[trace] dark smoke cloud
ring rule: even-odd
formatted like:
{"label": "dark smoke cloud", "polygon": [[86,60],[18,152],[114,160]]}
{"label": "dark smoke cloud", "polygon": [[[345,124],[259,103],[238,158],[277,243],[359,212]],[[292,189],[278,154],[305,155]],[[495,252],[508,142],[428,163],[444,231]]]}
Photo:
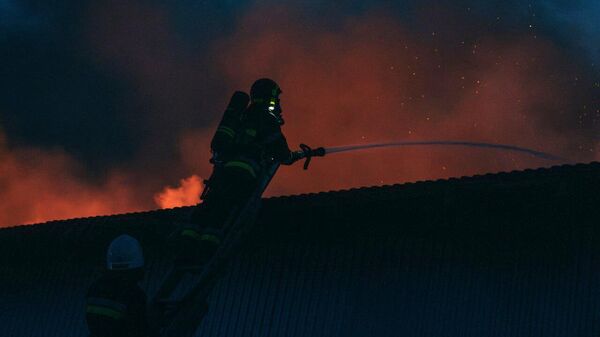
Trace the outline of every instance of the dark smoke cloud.
{"label": "dark smoke cloud", "polygon": [[[197,186],[183,188],[198,179],[181,180],[182,189],[175,188],[181,179],[197,174],[204,177],[209,174],[207,141],[232,90],[245,89],[259,76],[272,76],[284,86],[285,130],[292,145],[304,141],[317,146],[404,139],[448,138],[511,143],[556,153],[577,162],[598,159],[600,112],[597,61],[598,22],[592,18],[599,8],[595,1],[428,1],[345,1],[278,2],[224,1],[206,3],[195,1],[67,1],[50,3],[14,0],[0,3],[0,60],[4,65],[0,79],[0,123],[7,140],[2,149],[7,158],[21,158],[20,153],[34,149],[40,158],[61,157],[61,170],[47,171],[44,166],[15,161],[33,177],[59,175],[65,183],[51,186],[56,191],[74,181],[102,199],[110,194],[116,171],[121,178],[127,207],[104,207],[97,212],[118,212],[151,206],[166,185],[176,186],[168,191],[197,191]],[[313,171],[305,174],[296,167],[283,169],[273,184],[270,194],[302,192],[539,166],[545,163],[517,156],[492,152],[433,149],[411,149],[332,157],[314,164]],[[13,223],[44,219],[24,210],[1,221]],[[75,211],[45,217],[81,215]],[[16,181],[15,177],[4,171],[5,181]],[[14,204],[29,202],[19,198]]]}
{"label": "dark smoke cloud", "polygon": [[[223,58],[221,65],[224,73],[239,87],[257,77],[272,73],[284,86],[285,109],[290,112],[287,132],[291,139],[326,145],[406,139],[466,139],[505,143],[514,143],[558,153],[575,160],[588,160],[594,156],[597,145],[593,137],[598,127],[581,125],[577,116],[584,108],[581,104],[580,83],[572,75],[581,73],[577,62],[570,61],[552,41],[529,34],[511,37],[482,36],[476,41],[456,40],[453,33],[433,30],[426,36],[419,36],[383,11],[374,11],[351,18],[337,29],[325,30],[320,27],[309,27],[286,8],[271,9],[277,15],[266,24],[257,9],[241,23],[237,34],[223,43],[216,53],[229,56],[236,49],[249,56],[242,60]],[[450,176],[544,165],[527,158],[489,152],[426,149],[360,154],[329,158],[323,165],[316,163],[309,176],[285,169],[278,176],[273,187],[274,193],[287,193]],[[445,13],[437,13],[443,19]]]}

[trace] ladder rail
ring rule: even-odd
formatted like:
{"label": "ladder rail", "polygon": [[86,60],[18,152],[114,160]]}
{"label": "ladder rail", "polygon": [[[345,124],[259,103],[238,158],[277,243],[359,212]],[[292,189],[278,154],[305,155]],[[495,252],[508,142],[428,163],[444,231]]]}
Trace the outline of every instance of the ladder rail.
{"label": "ladder rail", "polygon": [[[241,242],[244,235],[248,233],[256,222],[262,202],[262,195],[279,167],[279,163],[273,163],[267,170],[256,191],[245,206],[237,212],[233,212],[238,214],[228,221],[225,230],[226,235],[222,245],[217,250],[214,255],[203,268],[195,285],[181,299],[167,317],[161,317],[161,336],[165,337],[174,336],[193,336],[209,308],[204,308],[205,302],[225,270],[235,250]],[[192,317],[199,308],[205,311],[197,313],[199,317]],[[192,320],[198,321],[193,323]]]}

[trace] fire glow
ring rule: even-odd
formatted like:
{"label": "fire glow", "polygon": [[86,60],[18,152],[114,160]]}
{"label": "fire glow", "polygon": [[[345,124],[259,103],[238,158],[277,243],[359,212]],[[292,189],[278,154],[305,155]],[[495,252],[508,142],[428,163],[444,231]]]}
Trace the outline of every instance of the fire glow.
{"label": "fire glow", "polygon": [[203,190],[204,185],[200,177],[193,175],[185,179],[181,179],[179,187],[172,187],[168,186],[163,189],[163,191],[155,195],[154,200],[157,205],[162,208],[170,208],[184,206],[190,206],[198,204],[200,201],[200,196]]}
{"label": "fire glow", "polygon": [[[195,120],[192,114],[205,114],[204,123],[217,121],[232,90],[248,90],[254,79],[268,76],[279,82],[283,90],[282,105],[286,124],[283,128],[292,149],[302,142],[314,147],[385,142],[442,139],[511,144],[536,149],[581,161],[600,160],[599,141],[593,128],[581,126],[572,112],[582,103],[581,95],[582,79],[573,87],[568,80],[582,70],[550,41],[522,33],[499,37],[483,30],[471,43],[458,33],[468,31],[468,23],[443,17],[447,11],[417,13],[424,20],[451,21],[454,29],[418,35],[399,20],[379,10],[351,16],[331,26],[306,24],[297,8],[283,5],[257,6],[250,9],[231,32],[204,48],[187,48],[179,37],[165,8],[147,3],[110,1],[94,4],[89,11],[87,40],[101,66],[134,83],[138,96],[132,97],[132,105],[144,106],[144,114],[134,114],[135,125],[149,132],[147,138],[140,140],[142,154],[123,164],[126,170],[113,169],[100,181],[90,182],[81,171],[85,169],[64,151],[9,147],[0,140],[0,226],[75,217],[130,212],[158,207],[165,208],[196,204],[202,189],[201,176],[209,176],[209,141],[214,130],[206,124],[190,128],[184,121]],[[547,165],[544,161],[497,151],[447,148],[405,148],[342,155],[315,159],[306,173],[297,165],[280,169],[268,190],[267,195],[301,193],[511,170]],[[178,153],[168,160],[153,152],[158,142],[178,149]],[[221,102],[224,106],[214,106],[214,112],[198,111],[202,100]],[[210,88],[206,78],[219,78],[218,88],[227,88],[228,92]],[[187,176],[175,187],[165,185]],[[157,159],[137,162],[143,156]],[[220,92],[222,97],[203,97]],[[160,138],[170,134],[177,140]],[[585,102],[593,112],[596,107]]]}

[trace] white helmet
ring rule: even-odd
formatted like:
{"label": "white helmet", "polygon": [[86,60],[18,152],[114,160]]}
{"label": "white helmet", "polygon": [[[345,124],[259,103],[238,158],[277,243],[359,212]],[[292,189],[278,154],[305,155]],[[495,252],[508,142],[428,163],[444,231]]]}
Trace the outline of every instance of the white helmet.
{"label": "white helmet", "polygon": [[144,264],[144,259],[141,246],[136,239],[128,235],[121,235],[112,241],[107,252],[107,268],[110,270],[128,270],[142,267]]}

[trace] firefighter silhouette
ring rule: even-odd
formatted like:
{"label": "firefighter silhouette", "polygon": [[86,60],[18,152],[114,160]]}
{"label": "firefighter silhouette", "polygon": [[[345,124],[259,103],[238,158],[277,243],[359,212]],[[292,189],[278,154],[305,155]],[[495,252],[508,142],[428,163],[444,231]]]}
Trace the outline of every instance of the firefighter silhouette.
{"label": "firefighter silhouette", "polygon": [[291,165],[300,159],[325,153],[322,148],[313,150],[307,147],[297,151],[291,151],[281,129],[284,123],[280,101],[281,90],[277,83],[270,79],[265,78],[255,81],[251,88],[250,95],[239,91],[234,93],[211,142],[213,172],[202,195],[203,203],[197,205],[191,215],[192,226],[180,231],[180,244],[183,251],[180,255],[179,264],[203,265],[215,252],[224,238],[224,225],[234,209],[241,207],[250,199],[269,165],[275,162],[285,165]]}
{"label": "firefighter silhouette", "polygon": [[140,244],[136,239],[128,235],[121,235],[112,241],[107,252],[107,263],[105,273],[90,286],[86,298],[86,320],[91,337],[102,337],[137,336],[141,337],[154,336],[149,327],[147,316],[147,311],[146,295],[138,284],[143,275],[144,258]]}

